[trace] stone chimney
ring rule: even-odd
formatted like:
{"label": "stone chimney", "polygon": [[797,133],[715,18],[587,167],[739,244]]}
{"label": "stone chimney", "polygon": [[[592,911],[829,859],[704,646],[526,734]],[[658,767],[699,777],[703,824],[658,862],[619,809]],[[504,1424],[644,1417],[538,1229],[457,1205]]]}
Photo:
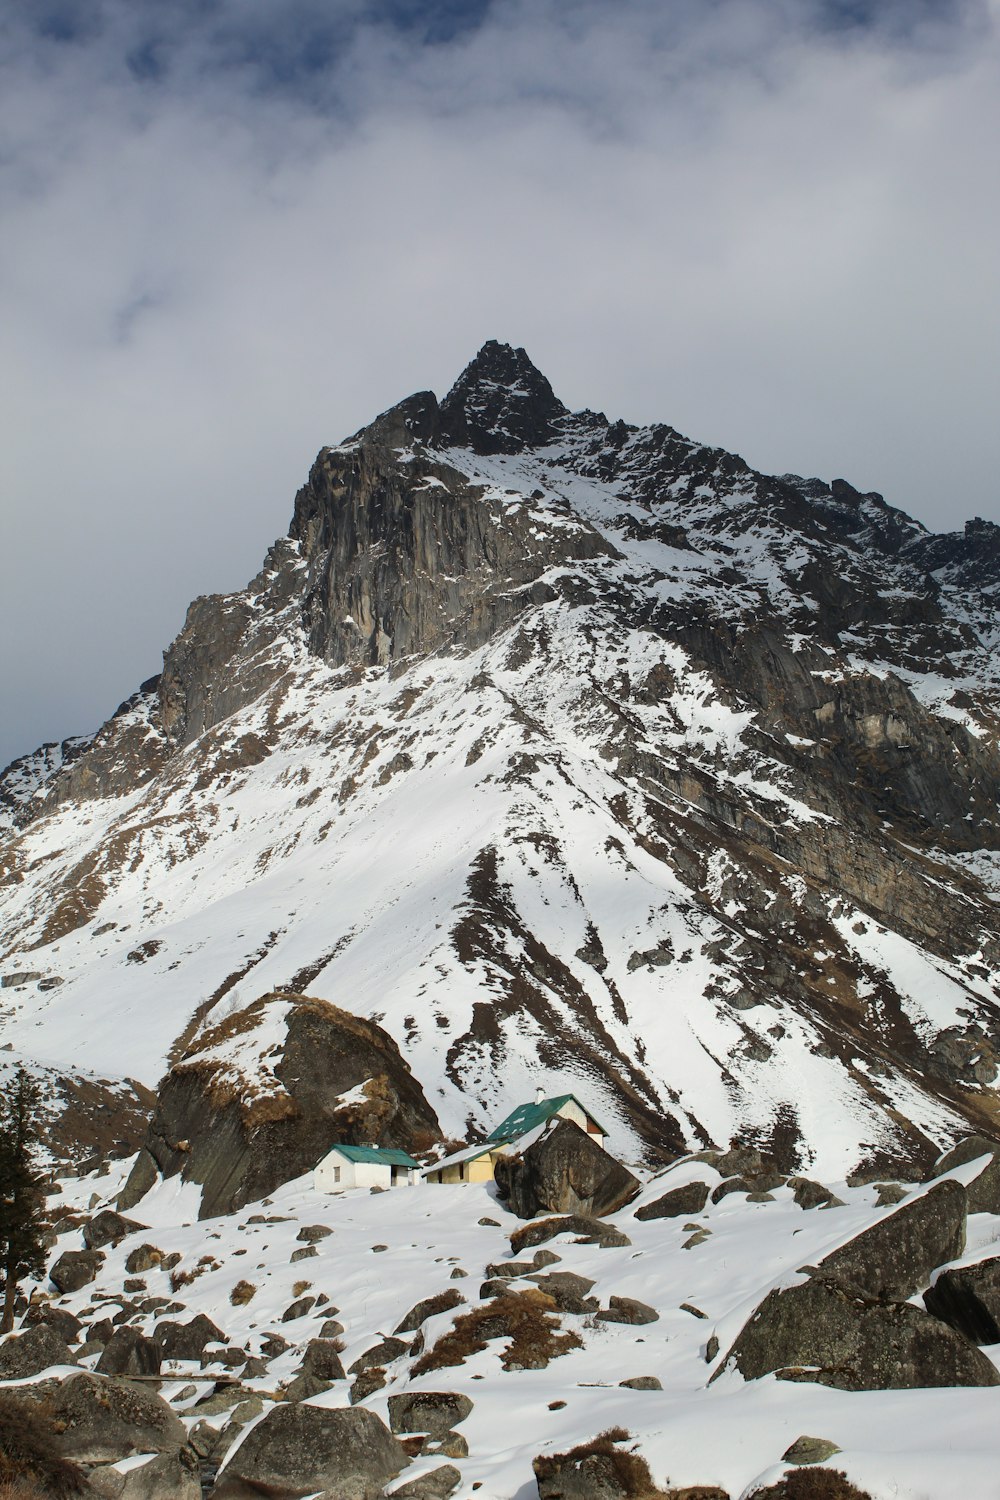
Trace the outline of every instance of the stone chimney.
{"label": "stone chimney", "polygon": [[545,1092],[543,1087],[540,1085],[536,1088],[535,1101],[536,1106],[540,1105],[543,1101],[545,1097]]}

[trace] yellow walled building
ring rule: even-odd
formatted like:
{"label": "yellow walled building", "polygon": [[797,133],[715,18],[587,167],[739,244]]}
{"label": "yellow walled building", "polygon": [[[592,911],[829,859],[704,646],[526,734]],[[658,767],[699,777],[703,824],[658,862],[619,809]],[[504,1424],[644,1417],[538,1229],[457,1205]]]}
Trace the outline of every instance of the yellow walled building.
{"label": "yellow walled building", "polygon": [[569,1119],[583,1130],[603,1148],[608,1133],[572,1094],[545,1098],[539,1089],[535,1102],[520,1105],[508,1115],[483,1143],[465,1148],[426,1169],[422,1177],[425,1182],[440,1184],[481,1183],[493,1181],[495,1163],[498,1157],[516,1151],[524,1137],[535,1132],[558,1118]]}

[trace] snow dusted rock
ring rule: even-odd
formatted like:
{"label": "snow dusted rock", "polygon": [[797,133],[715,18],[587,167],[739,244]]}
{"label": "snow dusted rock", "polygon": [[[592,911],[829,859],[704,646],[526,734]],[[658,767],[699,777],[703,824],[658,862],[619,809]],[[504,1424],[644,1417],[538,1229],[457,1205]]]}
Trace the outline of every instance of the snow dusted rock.
{"label": "snow dusted rock", "polygon": [[856,1391],[951,1386],[991,1386],[1000,1384],[1000,1372],[974,1345],[952,1329],[906,1302],[882,1302],[831,1279],[813,1279],[799,1285],[769,1293],[739,1334],[722,1367],[733,1364],[748,1381],[776,1371],[790,1378]]}
{"label": "snow dusted rock", "polygon": [[80,1373],[60,1382],[42,1382],[39,1386],[23,1388],[39,1403],[39,1412],[54,1433],[54,1442],[62,1456],[86,1464],[114,1463],[135,1453],[178,1452],[186,1443],[186,1429],[167,1403],[146,1386]]}
{"label": "snow dusted rock", "polygon": [[635,1218],[641,1221],[694,1215],[702,1212],[709,1197],[709,1185],[702,1182],[696,1181],[668,1191],[655,1200],[644,1205],[635,1211]]}
{"label": "snow dusted rock", "polygon": [[640,1500],[660,1494],[654,1485],[647,1462],[639,1455],[622,1446],[631,1436],[625,1429],[615,1428],[562,1454],[542,1454],[535,1458],[534,1465],[539,1500]]}
{"label": "snow dusted rock", "polygon": [[[563,1216],[548,1218],[528,1224],[512,1233],[510,1237],[511,1248],[517,1254],[522,1250],[543,1244],[564,1233],[572,1234],[585,1242],[597,1244],[604,1248],[623,1247],[631,1243],[627,1236],[615,1226],[583,1214],[572,1214]],[[535,1265],[540,1264],[536,1258]]]}
{"label": "snow dusted rock", "polygon": [[198,1037],[189,1052],[174,1065],[162,1085],[146,1145],[119,1200],[121,1207],[136,1203],[150,1185],[150,1160],[165,1177],[176,1174],[202,1185],[201,1217],[231,1212],[315,1166],[336,1138],[352,1144],[376,1143],[411,1149],[419,1138],[431,1142],[440,1135],[437,1119],[391,1038],[380,1027],[316,998],[272,993]]}
{"label": "snow dusted rock", "polygon": [[299,1500],[305,1496],[328,1492],[339,1500],[378,1500],[385,1486],[409,1464],[408,1456],[378,1416],[365,1408],[327,1408],[283,1404],[273,1408],[247,1436],[223,1470],[211,1493],[211,1500],[257,1500],[264,1493],[276,1500]]}
{"label": "snow dusted rock", "polygon": [[454,1493],[462,1479],[461,1471],[454,1466],[446,1464],[402,1484],[387,1492],[392,1500],[446,1500]]}
{"label": "snow dusted rock", "polygon": [[89,1476],[89,1483],[92,1493],[101,1500],[201,1500],[202,1488],[197,1472],[184,1462],[184,1454],[160,1453],[137,1465],[128,1465],[122,1470],[112,1466],[104,1466],[92,1470]]}
{"label": "snow dusted rock", "polygon": [[145,1336],[132,1323],[117,1327],[105,1346],[95,1368],[98,1374],[124,1376],[135,1375],[154,1376],[159,1374],[162,1358],[162,1347],[156,1340]]}
{"label": "snow dusted rock", "polygon": [[199,1314],[185,1324],[172,1320],[163,1320],[154,1325],[153,1338],[161,1347],[163,1360],[199,1360],[207,1345],[225,1343],[226,1335],[204,1314]]}
{"label": "snow dusted rock", "polygon": [[45,1325],[52,1329],[66,1344],[76,1343],[80,1336],[83,1325],[81,1320],[68,1309],[54,1305],[43,1299],[31,1303],[23,1320],[22,1327],[27,1328]]}
{"label": "snow dusted rock", "polygon": [[655,1308],[635,1298],[611,1295],[608,1308],[598,1312],[596,1316],[600,1321],[635,1325],[643,1325],[658,1321],[660,1315]]}
{"label": "snow dusted rock", "polygon": [[943,1270],[923,1295],[924,1304],[929,1313],[951,1326],[978,1345],[990,1345],[1000,1342],[1000,1257],[993,1257],[965,1266]]}
{"label": "snow dusted rock", "polygon": [[469,1416],[473,1409],[473,1401],[462,1393],[419,1390],[389,1397],[389,1417],[391,1429],[394,1433],[426,1433],[434,1437],[443,1436]]}
{"label": "snow dusted rock", "polygon": [[148,1227],[111,1210],[105,1209],[83,1225],[83,1238],[88,1249],[99,1250],[108,1245],[116,1246],[122,1238]]}
{"label": "snow dusted rock", "polygon": [[988,1158],[979,1174],[966,1186],[969,1213],[1000,1213],[1000,1145],[994,1140],[978,1135],[965,1138],[940,1159],[935,1168],[936,1177],[954,1168],[971,1162],[981,1156]]}
{"label": "snow dusted rock", "polygon": [[520,1157],[500,1156],[495,1165],[495,1177],[499,1194],[519,1217],[530,1219],[542,1212],[603,1216],[614,1212],[630,1201],[640,1190],[640,1183],[625,1167],[601,1147],[573,1121],[562,1118],[557,1125],[528,1147]]}
{"label": "snow dusted rock", "polygon": [[75,1364],[77,1359],[55,1330],[47,1325],[41,1324],[24,1333],[7,1337],[0,1345],[0,1379],[5,1380],[27,1378],[53,1366]]}
{"label": "snow dusted rock", "polygon": [[98,1250],[86,1250],[84,1251],[66,1251],[57,1259],[50,1269],[49,1276],[58,1291],[65,1294],[76,1291],[94,1281],[106,1257]]}
{"label": "snow dusted rock", "polygon": [[928,1284],[935,1268],[958,1257],[964,1252],[966,1229],[966,1193],[961,1184],[953,1180],[942,1182],[909,1201],[822,1259],[818,1270],[826,1280],[836,1280],[873,1298],[903,1300]]}
{"label": "snow dusted rock", "polygon": [[397,1335],[408,1332],[415,1332],[428,1318],[452,1309],[464,1303],[465,1299],[457,1290],[451,1288],[417,1302],[406,1314],[393,1332]]}

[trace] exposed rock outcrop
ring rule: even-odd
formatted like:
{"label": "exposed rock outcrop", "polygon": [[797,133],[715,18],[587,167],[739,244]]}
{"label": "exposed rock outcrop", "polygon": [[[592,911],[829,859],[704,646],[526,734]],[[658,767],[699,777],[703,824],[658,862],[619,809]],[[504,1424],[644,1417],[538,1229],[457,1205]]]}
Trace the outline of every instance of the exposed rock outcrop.
{"label": "exposed rock outcrop", "polygon": [[346,1500],[379,1500],[386,1485],[410,1463],[407,1455],[377,1414],[364,1408],[328,1408],[284,1404],[273,1408],[245,1439],[222,1472],[211,1493],[212,1500],[258,1500],[263,1493],[289,1500],[328,1491]]}
{"label": "exposed rock outcrop", "polygon": [[[323,1000],[283,994],[268,996],[202,1035],[164,1079],[145,1147],[118,1202],[125,1209],[139,1201],[159,1173],[202,1184],[201,1216],[230,1212],[316,1165],[334,1140],[358,1144],[378,1143],[408,1149],[434,1141],[440,1134],[437,1118],[386,1031]],[[231,1064],[230,1043],[240,1037],[240,1069]],[[272,1029],[279,1020],[285,1033],[276,1051]],[[254,1053],[254,1035],[261,1036],[259,1055]]]}
{"label": "exposed rock outcrop", "polygon": [[495,1178],[499,1194],[519,1217],[530,1219],[542,1212],[561,1214],[582,1214],[598,1217],[615,1212],[638,1194],[641,1184],[624,1166],[602,1148],[573,1121],[562,1119],[517,1157],[500,1156],[495,1164]]}

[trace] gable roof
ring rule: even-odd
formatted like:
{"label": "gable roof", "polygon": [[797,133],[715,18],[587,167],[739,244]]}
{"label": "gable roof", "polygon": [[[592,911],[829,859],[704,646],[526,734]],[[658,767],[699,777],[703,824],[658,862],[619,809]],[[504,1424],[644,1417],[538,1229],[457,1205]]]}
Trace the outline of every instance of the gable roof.
{"label": "gable roof", "polygon": [[417,1168],[419,1164],[403,1151],[395,1149],[348,1145],[337,1143],[329,1149],[335,1150],[350,1161]]}
{"label": "gable roof", "polygon": [[570,1093],[545,1099],[537,1103],[525,1103],[514,1109],[487,1137],[488,1141],[496,1143],[509,1142],[544,1124],[560,1111],[562,1107],[571,1100],[607,1135],[607,1131],[574,1095]]}

